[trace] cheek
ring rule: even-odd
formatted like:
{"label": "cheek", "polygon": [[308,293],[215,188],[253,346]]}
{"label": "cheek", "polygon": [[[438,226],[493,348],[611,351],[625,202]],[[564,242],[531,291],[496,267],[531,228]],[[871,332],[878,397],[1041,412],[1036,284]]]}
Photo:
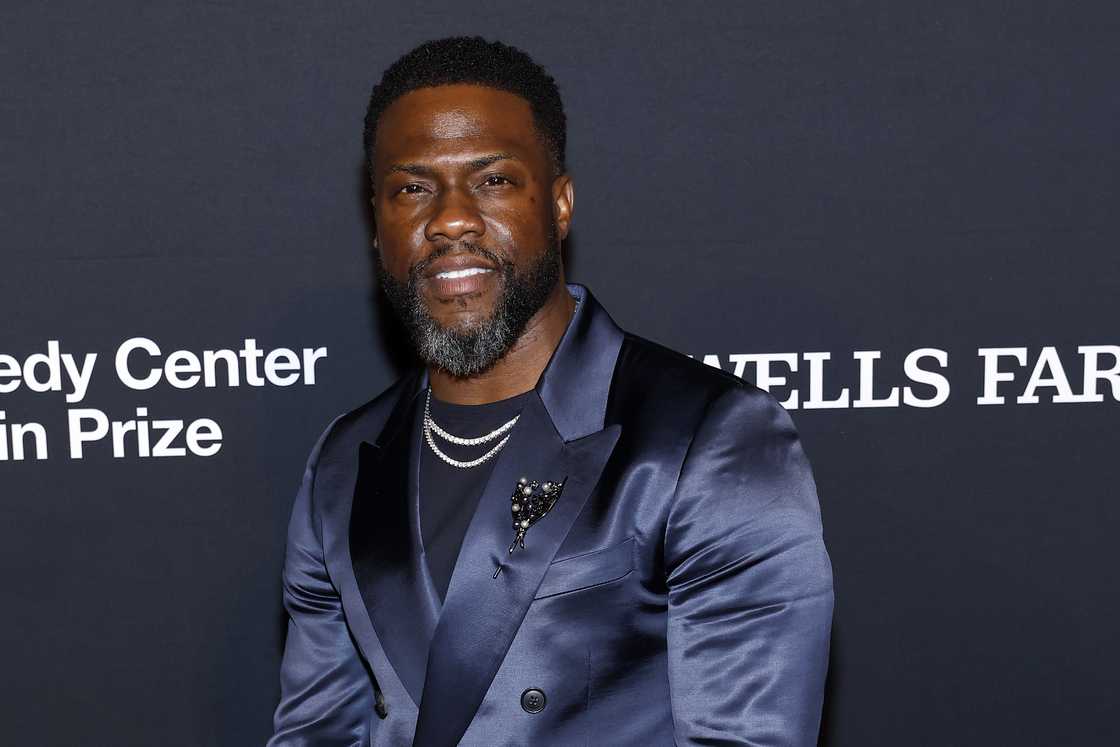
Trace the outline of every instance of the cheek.
{"label": "cheek", "polygon": [[393,275],[401,279],[406,279],[409,271],[414,264],[425,257],[426,242],[423,223],[384,220],[377,223],[378,242],[383,264]]}
{"label": "cheek", "polygon": [[517,204],[503,207],[496,206],[491,209],[487,225],[487,231],[493,244],[517,249],[522,252],[537,252],[543,250],[553,217],[549,204],[538,195],[528,195]]}
{"label": "cheek", "polygon": [[486,236],[482,244],[492,247],[497,250],[509,250],[520,243],[520,234],[518,218],[514,212],[492,211],[490,215],[486,216]]}

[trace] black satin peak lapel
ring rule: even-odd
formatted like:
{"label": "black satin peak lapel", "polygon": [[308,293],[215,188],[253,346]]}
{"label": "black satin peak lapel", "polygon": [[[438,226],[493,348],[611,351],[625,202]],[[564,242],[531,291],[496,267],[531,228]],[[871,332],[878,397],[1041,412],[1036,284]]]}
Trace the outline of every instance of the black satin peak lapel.
{"label": "black satin peak lapel", "polygon": [[407,391],[399,408],[401,420],[391,417],[383,433],[384,443],[374,444],[363,441],[359,448],[359,465],[350,525],[351,558],[358,587],[375,630],[389,660],[412,699],[418,705],[421,699],[429,646],[439,614],[439,599],[422,553],[418,513],[419,421],[423,414],[412,391]]}
{"label": "black satin peak lapel", "polygon": [[[620,428],[615,425],[569,443],[560,438],[539,396],[529,398],[505,448],[499,454],[477,510],[465,536],[433,638],[417,724],[415,744],[427,747],[451,747],[458,743],[473,718],[505,656],[548,567],[595,486],[618,437]],[[548,514],[535,523],[526,536],[525,547],[510,555],[508,548],[513,532],[510,520],[510,497],[513,486],[522,475],[534,480],[566,480],[562,495]],[[493,575],[499,564],[503,566],[501,574]]]}

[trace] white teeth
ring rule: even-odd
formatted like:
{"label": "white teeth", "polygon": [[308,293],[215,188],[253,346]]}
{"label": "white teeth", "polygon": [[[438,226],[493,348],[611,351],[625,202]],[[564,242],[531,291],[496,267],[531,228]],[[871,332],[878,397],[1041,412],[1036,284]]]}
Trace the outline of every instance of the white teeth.
{"label": "white teeth", "polygon": [[491,271],[486,268],[472,267],[459,270],[447,271],[438,273],[435,277],[443,279],[457,279]]}

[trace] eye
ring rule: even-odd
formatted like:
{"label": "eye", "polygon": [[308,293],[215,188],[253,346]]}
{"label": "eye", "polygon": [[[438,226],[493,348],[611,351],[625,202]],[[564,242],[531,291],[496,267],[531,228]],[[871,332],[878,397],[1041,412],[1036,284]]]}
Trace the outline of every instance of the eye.
{"label": "eye", "polygon": [[417,194],[423,191],[424,189],[422,185],[414,183],[410,183],[403,186],[398,192],[405,194]]}
{"label": "eye", "polygon": [[487,176],[483,185],[490,186],[499,186],[505,184],[512,184],[513,182],[505,176],[498,174],[494,174]]}

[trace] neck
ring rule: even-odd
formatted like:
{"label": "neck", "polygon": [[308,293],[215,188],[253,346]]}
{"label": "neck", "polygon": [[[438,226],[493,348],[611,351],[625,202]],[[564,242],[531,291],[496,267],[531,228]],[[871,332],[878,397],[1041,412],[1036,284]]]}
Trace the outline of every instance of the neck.
{"label": "neck", "polygon": [[458,404],[486,404],[518,395],[534,388],[564,333],[575,309],[575,301],[568,291],[562,275],[555,288],[544,305],[529,321],[523,333],[507,353],[492,367],[478,376],[467,378],[455,378],[443,371],[429,367],[428,372],[433,394],[441,400]]}

